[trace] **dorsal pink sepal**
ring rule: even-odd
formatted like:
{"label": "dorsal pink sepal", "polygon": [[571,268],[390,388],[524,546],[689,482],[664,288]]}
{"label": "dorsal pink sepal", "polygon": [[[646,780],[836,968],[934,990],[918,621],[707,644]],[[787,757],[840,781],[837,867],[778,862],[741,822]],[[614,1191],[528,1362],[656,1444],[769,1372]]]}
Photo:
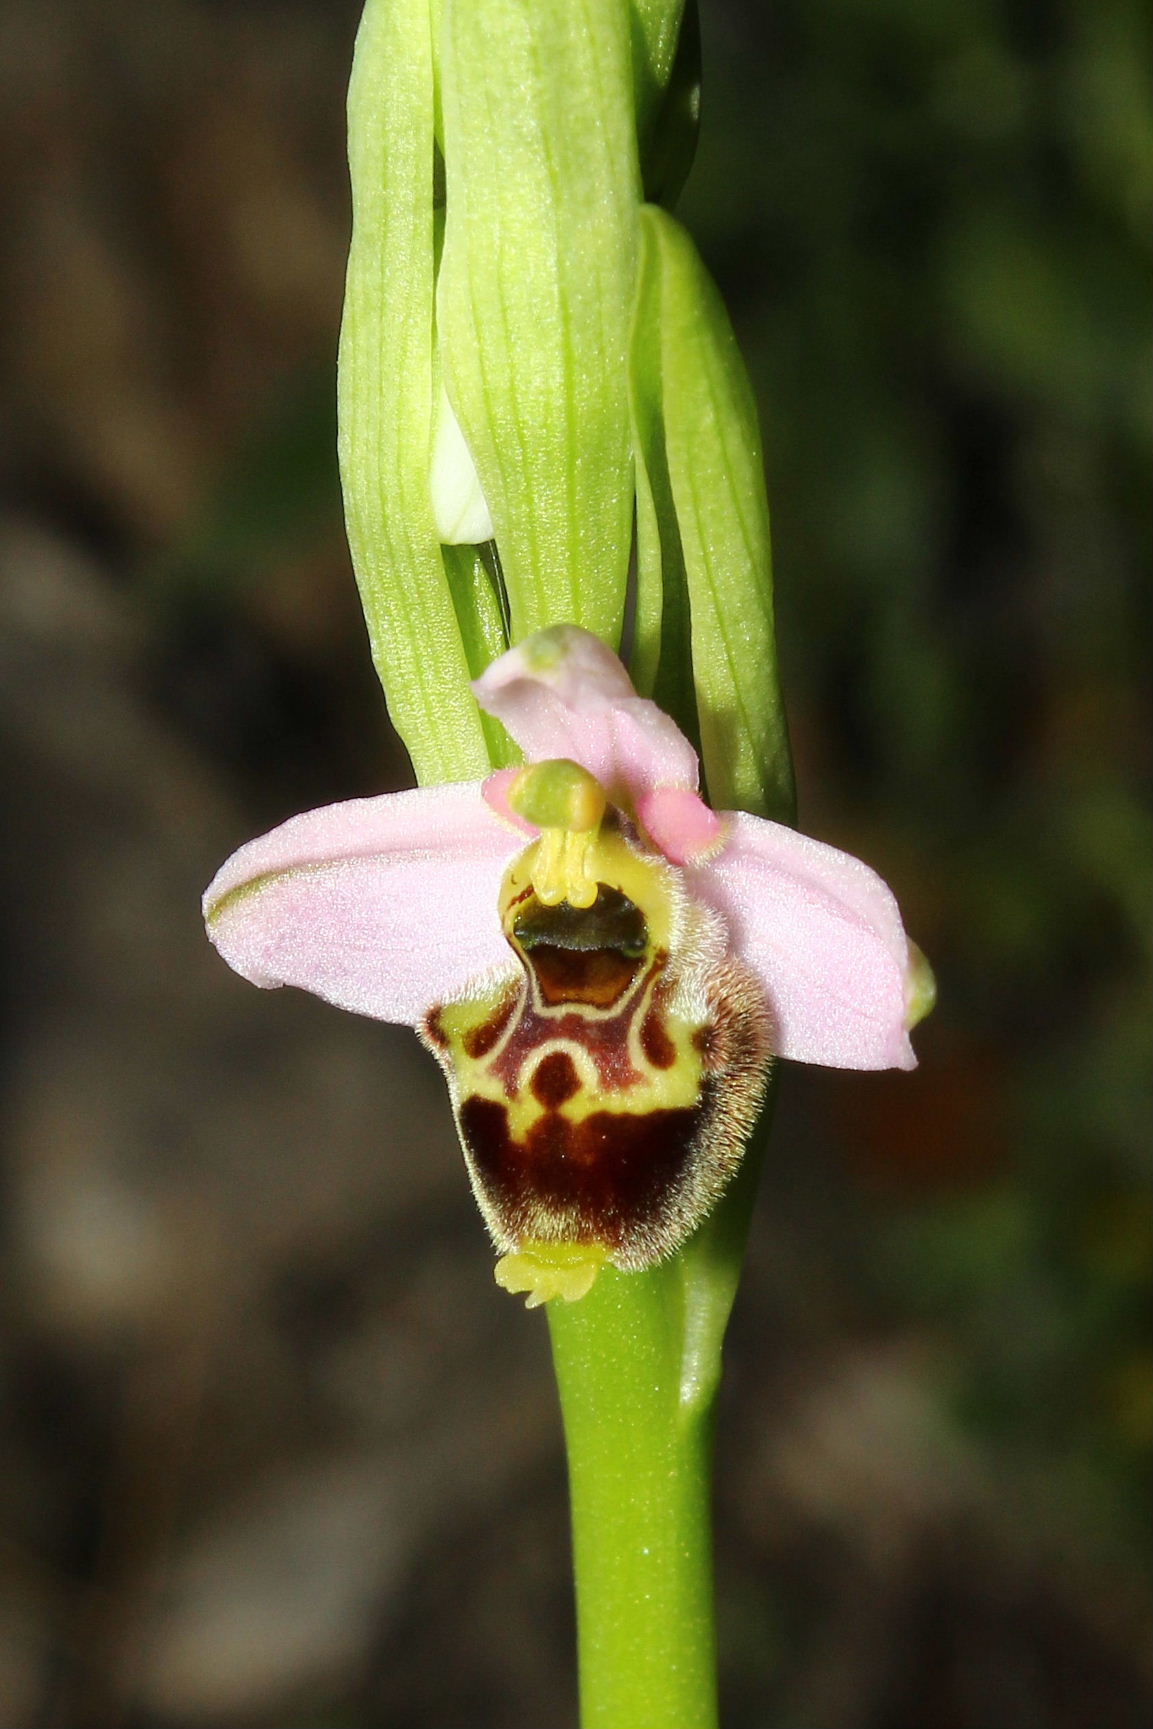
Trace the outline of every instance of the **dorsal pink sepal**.
{"label": "dorsal pink sepal", "polygon": [[540,631],[496,660],[472,686],[481,708],[502,722],[530,763],[559,759],[573,760],[599,781],[610,801],[632,814],[639,814],[640,799],[655,785],[695,790],[699,780],[696,753],[674,722],[651,701],[638,696],[617,656],[587,631],[568,625]]}

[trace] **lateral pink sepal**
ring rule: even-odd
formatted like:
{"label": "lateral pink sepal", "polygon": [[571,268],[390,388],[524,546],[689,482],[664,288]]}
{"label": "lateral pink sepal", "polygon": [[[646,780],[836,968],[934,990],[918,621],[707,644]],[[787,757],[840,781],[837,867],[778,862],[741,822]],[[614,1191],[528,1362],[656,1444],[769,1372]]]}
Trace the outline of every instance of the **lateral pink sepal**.
{"label": "lateral pink sepal", "polygon": [[735,951],[760,976],[771,1012],[776,1054],[798,1061],[851,1069],[913,1068],[916,1062],[905,1026],[908,943],[893,896],[877,874],[855,858],[783,826],[741,813],[730,813],[727,843],[712,861],[685,869],[691,893],[719,911],[727,922]]}
{"label": "lateral pink sepal", "polygon": [[224,865],[205,894],[204,909],[210,937],[227,962],[244,977],[264,988],[287,984],[303,987],[339,1006],[375,1018],[417,1025],[432,1004],[462,997],[476,981],[516,967],[495,913],[502,873],[524,841],[491,812],[477,782],[393,794],[335,805],[301,815],[238,850]]}

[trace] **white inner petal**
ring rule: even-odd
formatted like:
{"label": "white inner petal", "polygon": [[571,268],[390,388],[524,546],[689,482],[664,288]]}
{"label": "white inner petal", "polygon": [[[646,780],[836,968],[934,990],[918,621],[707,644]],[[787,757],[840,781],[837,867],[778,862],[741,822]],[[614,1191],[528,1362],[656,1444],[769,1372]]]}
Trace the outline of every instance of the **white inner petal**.
{"label": "white inner petal", "polygon": [[444,544],[479,544],[493,538],[493,524],[473,460],[458,421],[442,384],[439,395],[430,472],[430,488],[434,518],[439,539]]}

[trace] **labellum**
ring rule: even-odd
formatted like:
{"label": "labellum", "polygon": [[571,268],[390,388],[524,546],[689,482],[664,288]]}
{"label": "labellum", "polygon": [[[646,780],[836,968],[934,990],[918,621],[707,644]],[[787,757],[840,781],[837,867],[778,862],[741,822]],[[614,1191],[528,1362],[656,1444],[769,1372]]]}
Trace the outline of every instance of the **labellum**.
{"label": "labellum", "polygon": [[[497,1277],[507,1289],[528,1291],[530,1304],[583,1294],[604,1262],[639,1271],[675,1251],[710,1209],[735,1170],[762,1099],[769,1061],[768,1018],[759,984],[729,951],[722,920],[687,895],[680,872],[644,845],[626,820],[611,811],[593,828],[549,827],[505,872],[498,903],[502,930],[520,964],[518,976],[476,999],[437,1006],[426,1017],[423,1035],[445,1071],[474,1192],[497,1247],[505,1252]],[[509,803],[529,819],[563,773],[587,796],[592,779],[570,763],[543,763],[527,771]]]}

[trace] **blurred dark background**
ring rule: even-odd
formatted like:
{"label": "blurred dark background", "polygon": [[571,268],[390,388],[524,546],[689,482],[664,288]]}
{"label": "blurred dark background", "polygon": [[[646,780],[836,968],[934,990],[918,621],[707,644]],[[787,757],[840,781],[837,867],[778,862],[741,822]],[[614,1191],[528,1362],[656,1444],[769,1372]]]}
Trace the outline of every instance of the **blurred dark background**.
{"label": "blurred dark background", "polygon": [[[333,457],[333,370],[348,219],[342,111],[356,0],[0,0],[0,282],[3,294],[0,567],[4,1163],[0,1319],[0,1727],[18,1729],[566,1729],[574,1723],[563,1466],[542,1324],[495,1290],[438,1078],[410,1035],[240,983],[203,942],[197,895],[234,845],[302,807],[398,785],[406,770],[372,681],[342,535]],[[870,859],[894,886],[942,985],[915,1077],[788,1073],[729,1354],[718,1449],[719,1588],[727,1729],[1137,1729],[1150,1709],[1145,1566],[1151,1401],[1146,1342],[1149,857],[1146,231],[1152,179],[1145,9],[1134,0],[703,0],[707,91],[700,156],[680,207],[728,297],[762,402],[774,516],[783,660],[807,828]]]}

